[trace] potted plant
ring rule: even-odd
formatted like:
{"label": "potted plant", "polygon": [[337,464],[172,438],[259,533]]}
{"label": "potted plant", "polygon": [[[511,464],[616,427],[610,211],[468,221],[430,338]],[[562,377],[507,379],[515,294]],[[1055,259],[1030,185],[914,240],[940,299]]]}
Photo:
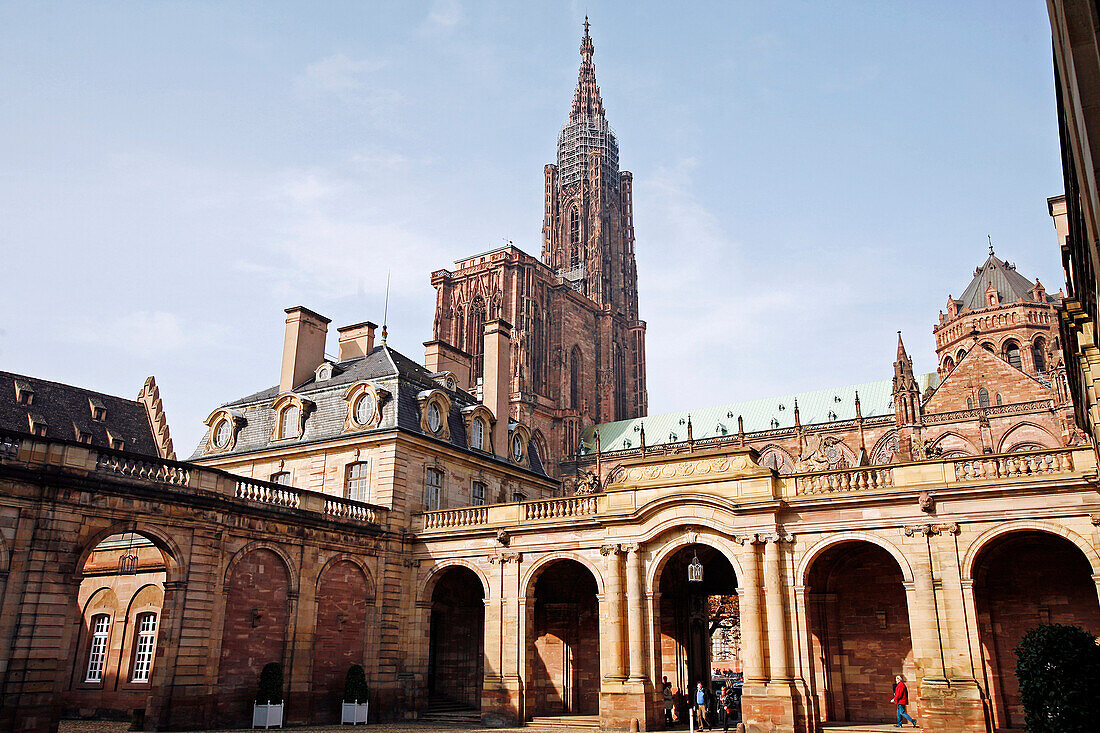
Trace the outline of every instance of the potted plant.
{"label": "potted plant", "polygon": [[272,662],[265,665],[260,674],[258,690],[254,704],[253,727],[261,727],[265,728],[276,727],[282,727],[284,707],[283,696],[283,672],[281,664]]}
{"label": "potted plant", "polygon": [[368,689],[364,669],[360,664],[354,664],[349,668],[345,680],[341,720],[342,724],[350,723],[355,724],[368,722]]}

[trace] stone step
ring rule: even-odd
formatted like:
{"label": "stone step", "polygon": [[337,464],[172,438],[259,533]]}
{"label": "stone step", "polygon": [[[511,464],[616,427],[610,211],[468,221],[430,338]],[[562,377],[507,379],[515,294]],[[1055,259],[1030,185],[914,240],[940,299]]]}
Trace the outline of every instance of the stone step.
{"label": "stone step", "polygon": [[564,715],[560,716],[541,716],[533,717],[527,722],[528,727],[561,730],[599,730],[600,726],[599,716],[595,715],[588,716],[582,715]]}
{"label": "stone step", "polygon": [[[821,724],[823,733],[896,733],[903,728],[896,727],[893,723],[834,722]],[[904,729],[913,730],[918,730],[907,724]]]}

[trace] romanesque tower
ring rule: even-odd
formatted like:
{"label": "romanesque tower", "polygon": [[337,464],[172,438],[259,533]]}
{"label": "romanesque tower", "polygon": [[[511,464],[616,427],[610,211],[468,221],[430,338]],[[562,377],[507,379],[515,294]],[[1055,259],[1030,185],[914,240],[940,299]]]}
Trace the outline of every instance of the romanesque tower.
{"label": "romanesque tower", "polygon": [[639,319],[632,208],[632,175],[619,169],[617,138],[607,122],[593,63],[594,48],[586,18],[578,80],[569,116],[558,138],[556,163],[545,167],[545,197],[541,261],[511,245],[458,261],[454,270],[437,270],[431,279],[438,293],[433,341],[427,343],[426,363],[431,370],[451,372],[459,386],[476,392],[482,378],[485,322],[500,319],[511,325],[511,417],[533,427],[533,440],[549,470],[575,455],[581,430],[592,424],[646,415],[645,323]]}

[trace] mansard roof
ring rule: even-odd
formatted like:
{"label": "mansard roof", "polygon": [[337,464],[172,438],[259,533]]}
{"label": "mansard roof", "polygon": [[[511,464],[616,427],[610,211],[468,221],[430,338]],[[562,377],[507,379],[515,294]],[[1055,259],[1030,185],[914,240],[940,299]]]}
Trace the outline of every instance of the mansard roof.
{"label": "mansard roof", "polygon": [[[1016,269],[1015,265],[1001,260],[991,253],[983,264],[975,272],[973,279],[957,300],[964,309],[976,310],[988,307],[985,293],[991,283],[997,291],[1001,302],[1007,304],[1022,300],[1026,302],[1036,302],[1032,292],[1035,286],[1035,282],[1020,274]],[[1049,303],[1059,302],[1055,296],[1047,295],[1044,302]]]}
{"label": "mansard roof", "polygon": [[[89,436],[89,444],[103,448],[111,448],[111,438],[123,441],[123,449],[130,452],[159,457],[157,445],[144,405],[138,401],[66,384],[0,370],[0,430],[22,433],[31,432],[30,421],[46,423],[46,437],[59,440],[80,441],[79,432]],[[34,393],[30,404],[22,404],[16,391]],[[98,407],[107,412],[103,420],[94,420],[93,409]]]}
{"label": "mansard roof", "polygon": [[[365,379],[390,394],[381,404],[381,419],[377,427],[354,434],[363,435],[397,429],[422,434],[418,395],[425,390],[443,389],[450,397],[452,408],[448,417],[449,441],[454,447],[465,450],[468,446],[465,422],[461,413],[462,408],[480,404],[474,396],[460,389],[447,389],[423,366],[385,345],[378,345],[368,355],[334,363],[333,375],[328,379],[319,381],[314,377],[295,387],[292,393],[314,404],[305,421],[302,437],[292,442],[281,440],[272,441],[277,417],[271,406],[280,393],[277,385],[220,406],[240,414],[245,422],[231,451],[217,453],[218,457],[259,451],[272,447],[288,448],[294,445],[348,437],[344,430],[348,407],[344,395],[350,385]],[[204,457],[209,438],[209,427],[190,458],[197,459]],[[536,451],[531,451],[531,469],[543,475],[544,470]]]}
{"label": "mansard roof", "polygon": [[[770,430],[791,429],[794,425],[794,407],[797,400],[801,425],[825,424],[855,419],[855,394],[859,394],[861,413],[864,418],[893,415],[892,379],[885,379],[846,386],[730,403],[698,409],[679,411],[633,419],[599,424],[584,431],[582,439],[589,450],[595,450],[594,430],[599,430],[601,451],[611,451],[640,447],[640,426],[644,424],[647,446],[687,441],[687,420],[690,414],[694,440],[738,434],[738,416],[742,417],[746,434]],[[916,374],[917,385],[922,393],[929,387],[936,387],[939,382],[938,373]]]}

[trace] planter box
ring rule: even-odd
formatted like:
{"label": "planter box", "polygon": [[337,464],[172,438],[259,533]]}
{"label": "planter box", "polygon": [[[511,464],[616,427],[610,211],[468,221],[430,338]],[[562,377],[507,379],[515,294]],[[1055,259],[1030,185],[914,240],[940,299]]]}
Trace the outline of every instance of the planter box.
{"label": "planter box", "polygon": [[366,724],[368,721],[368,714],[369,702],[360,702],[343,702],[342,707],[341,724],[357,724],[361,723]]}
{"label": "planter box", "polygon": [[252,726],[254,728],[261,727],[265,728],[276,727],[282,728],[283,722],[284,702],[278,703],[270,703],[266,704],[254,703],[253,721]]}

